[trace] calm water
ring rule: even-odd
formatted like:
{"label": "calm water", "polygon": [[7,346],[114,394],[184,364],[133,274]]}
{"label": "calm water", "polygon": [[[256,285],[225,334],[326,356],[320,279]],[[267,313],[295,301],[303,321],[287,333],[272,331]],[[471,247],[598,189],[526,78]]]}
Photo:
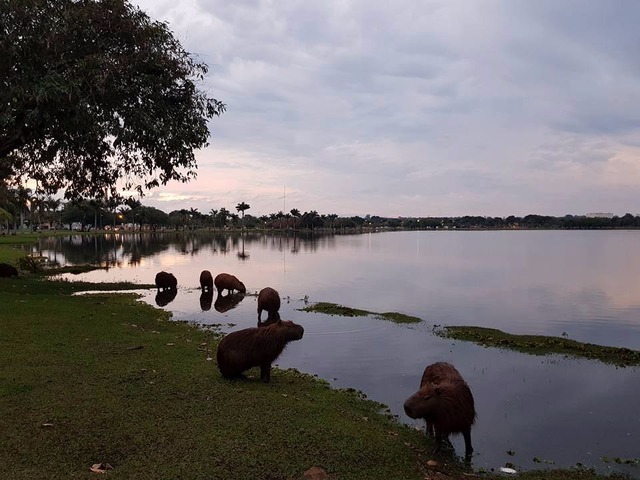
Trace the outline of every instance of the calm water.
{"label": "calm water", "polygon": [[[95,262],[110,266],[109,270],[68,277],[98,282],[125,280],[152,284],[157,270],[171,271],[179,280],[178,294],[165,308],[174,312],[174,318],[223,325],[225,332],[256,325],[256,297],[247,295],[233,308],[224,312],[201,308],[198,280],[200,270],[234,273],[253,293],[268,285],[277,289],[284,299],[281,315],[305,326],[304,340],[290,344],[277,363],[284,368],[292,367],[325,378],[337,387],[354,387],[390,407],[402,422],[423,426],[405,416],[401,405],[418,387],[423,368],[434,361],[448,361],[457,366],[473,390],[479,417],[472,434],[475,449],[473,467],[497,468],[509,462],[523,469],[584,465],[603,472],[622,471],[640,479],[640,468],[605,462],[603,458],[637,459],[640,455],[639,368],[616,368],[593,361],[569,359],[558,356],[537,357],[441,339],[430,334],[433,325],[480,325],[512,332],[564,336],[581,341],[640,349],[640,235],[640,231],[540,231],[420,232],[383,233],[306,239],[262,236],[178,235],[85,237],[75,236],[42,240],[38,252],[64,264]],[[379,312],[396,311],[420,317],[425,322],[408,326],[367,318],[347,318],[300,312],[306,302],[328,301]],[[145,300],[155,305],[156,291],[145,291]],[[462,437],[452,438],[457,452],[463,452]]]}

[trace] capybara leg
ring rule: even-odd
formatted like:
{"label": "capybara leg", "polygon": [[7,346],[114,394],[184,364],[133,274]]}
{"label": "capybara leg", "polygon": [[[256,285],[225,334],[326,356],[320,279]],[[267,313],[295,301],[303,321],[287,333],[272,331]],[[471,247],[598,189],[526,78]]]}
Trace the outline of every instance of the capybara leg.
{"label": "capybara leg", "polygon": [[473,450],[471,440],[470,429],[467,429],[462,432],[464,437],[465,443],[465,456],[471,456],[473,452]]}
{"label": "capybara leg", "polygon": [[427,420],[426,423],[426,432],[428,436],[433,437],[434,435],[434,427],[433,423]]}
{"label": "capybara leg", "polygon": [[261,320],[261,316],[262,310],[258,310],[258,323],[259,325],[257,326],[260,326]]}
{"label": "capybara leg", "polygon": [[268,363],[266,364],[262,364],[261,367],[261,380],[266,383],[270,382],[270,375],[271,365],[272,364]]}
{"label": "capybara leg", "polygon": [[441,433],[436,430],[435,433],[436,446],[435,451],[437,453],[441,452],[442,448],[443,439],[445,439],[445,438]]}

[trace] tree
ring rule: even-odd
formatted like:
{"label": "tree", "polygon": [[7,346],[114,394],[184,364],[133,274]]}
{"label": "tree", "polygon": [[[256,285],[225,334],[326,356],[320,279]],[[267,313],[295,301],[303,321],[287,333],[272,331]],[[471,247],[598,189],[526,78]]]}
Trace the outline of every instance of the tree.
{"label": "tree", "polygon": [[125,189],[135,189],[140,193],[171,180],[188,181],[196,176],[194,150],[206,146],[209,134],[207,121],[225,111],[223,103],[206,95],[197,85],[207,73],[207,64],[198,62],[183,48],[165,23],[154,21],[126,0],[6,0],[0,3],[0,160],[3,179],[12,178],[15,183],[28,178],[37,180],[42,191],[50,195],[64,188],[66,198],[102,198],[107,190],[116,196],[116,182],[122,179]]}
{"label": "tree", "polygon": [[236,210],[240,212],[241,212],[242,220],[242,229],[244,229],[244,212],[249,209],[250,209],[250,205],[246,203],[243,201],[236,206]]}

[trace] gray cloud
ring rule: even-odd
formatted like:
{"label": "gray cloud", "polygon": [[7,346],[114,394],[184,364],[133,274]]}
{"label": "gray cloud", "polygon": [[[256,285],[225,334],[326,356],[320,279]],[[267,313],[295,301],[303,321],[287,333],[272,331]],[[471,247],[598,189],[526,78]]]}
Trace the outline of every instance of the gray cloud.
{"label": "gray cloud", "polygon": [[[485,2],[400,0],[396,2],[366,1],[331,2],[175,0],[171,2],[137,1],[152,17],[168,21],[183,45],[211,65],[205,88],[228,105],[228,113],[212,122],[212,146],[198,157],[212,168],[203,170],[202,179],[217,166],[224,171],[243,170],[246,185],[235,193],[268,203],[263,193],[251,190],[253,184],[265,189],[268,182],[289,186],[298,207],[347,214],[417,215],[454,214],[502,215],[536,213],[561,214],[596,210],[617,212],[636,201],[635,195],[622,196],[640,158],[640,59],[638,55],[640,6],[637,2],[492,0]],[[237,152],[233,160],[216,157],[218,150]]]}

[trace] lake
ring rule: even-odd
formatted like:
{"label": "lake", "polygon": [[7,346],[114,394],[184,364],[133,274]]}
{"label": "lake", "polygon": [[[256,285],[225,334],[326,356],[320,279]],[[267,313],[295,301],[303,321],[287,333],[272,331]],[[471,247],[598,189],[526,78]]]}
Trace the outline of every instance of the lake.
{"label": "lake", "polygon": [[[555,356],[533,356],[439,338],[432,333],[433,325],[473,325],[497,328],[507,332],[564,336],[583,342],[640,349],[640,231],[407,231],[338,236],[297,237],[293,236],[156,233],[85,237],[76,235],[43,238],[33,251],[63,264],[98,263],[110,268],[64,278],[97,282],[126,280],[150,284],[159,270],[174,272],[179,284],[177,296],[163,308],[174,312],[174,318],[206,324],[221,324],[225,332],[256,325],[256,297],[248,294],[235,307],[223,312],[201,308],[198,278],[202,269],[235,274],[244,282],[250,294],[270,285],[284,298],[280,316],[305,326],[304,339],[290,344],[277,362],[281,368],[294,368],[326,379],[334,388],[352,387],[389,406],[400,421],[423,428],[424,423],[407,418],[402,409],[403,401],[417,390],[425,365],[444,360],[455,365],[473,390],[478,416],[472,435],[475,451],[471,464],[476,468],[497,469],[509,462],[519,469],[588,466],[602,472],[625,472],[640,479],[640,467],[615,463],[614,459],[638,460],[640,452],[639,368],[619,368],[592,361]],[[422,323],[402,325],[370,317],[341,317],[300,311],[304,306],[321,300],[376,312],[398,312],[422,318]],[[464,443],[460,435],[451,438],[457,453],[463,453]],[[155,305],[156,290],[145,290],[143,299]]]}

